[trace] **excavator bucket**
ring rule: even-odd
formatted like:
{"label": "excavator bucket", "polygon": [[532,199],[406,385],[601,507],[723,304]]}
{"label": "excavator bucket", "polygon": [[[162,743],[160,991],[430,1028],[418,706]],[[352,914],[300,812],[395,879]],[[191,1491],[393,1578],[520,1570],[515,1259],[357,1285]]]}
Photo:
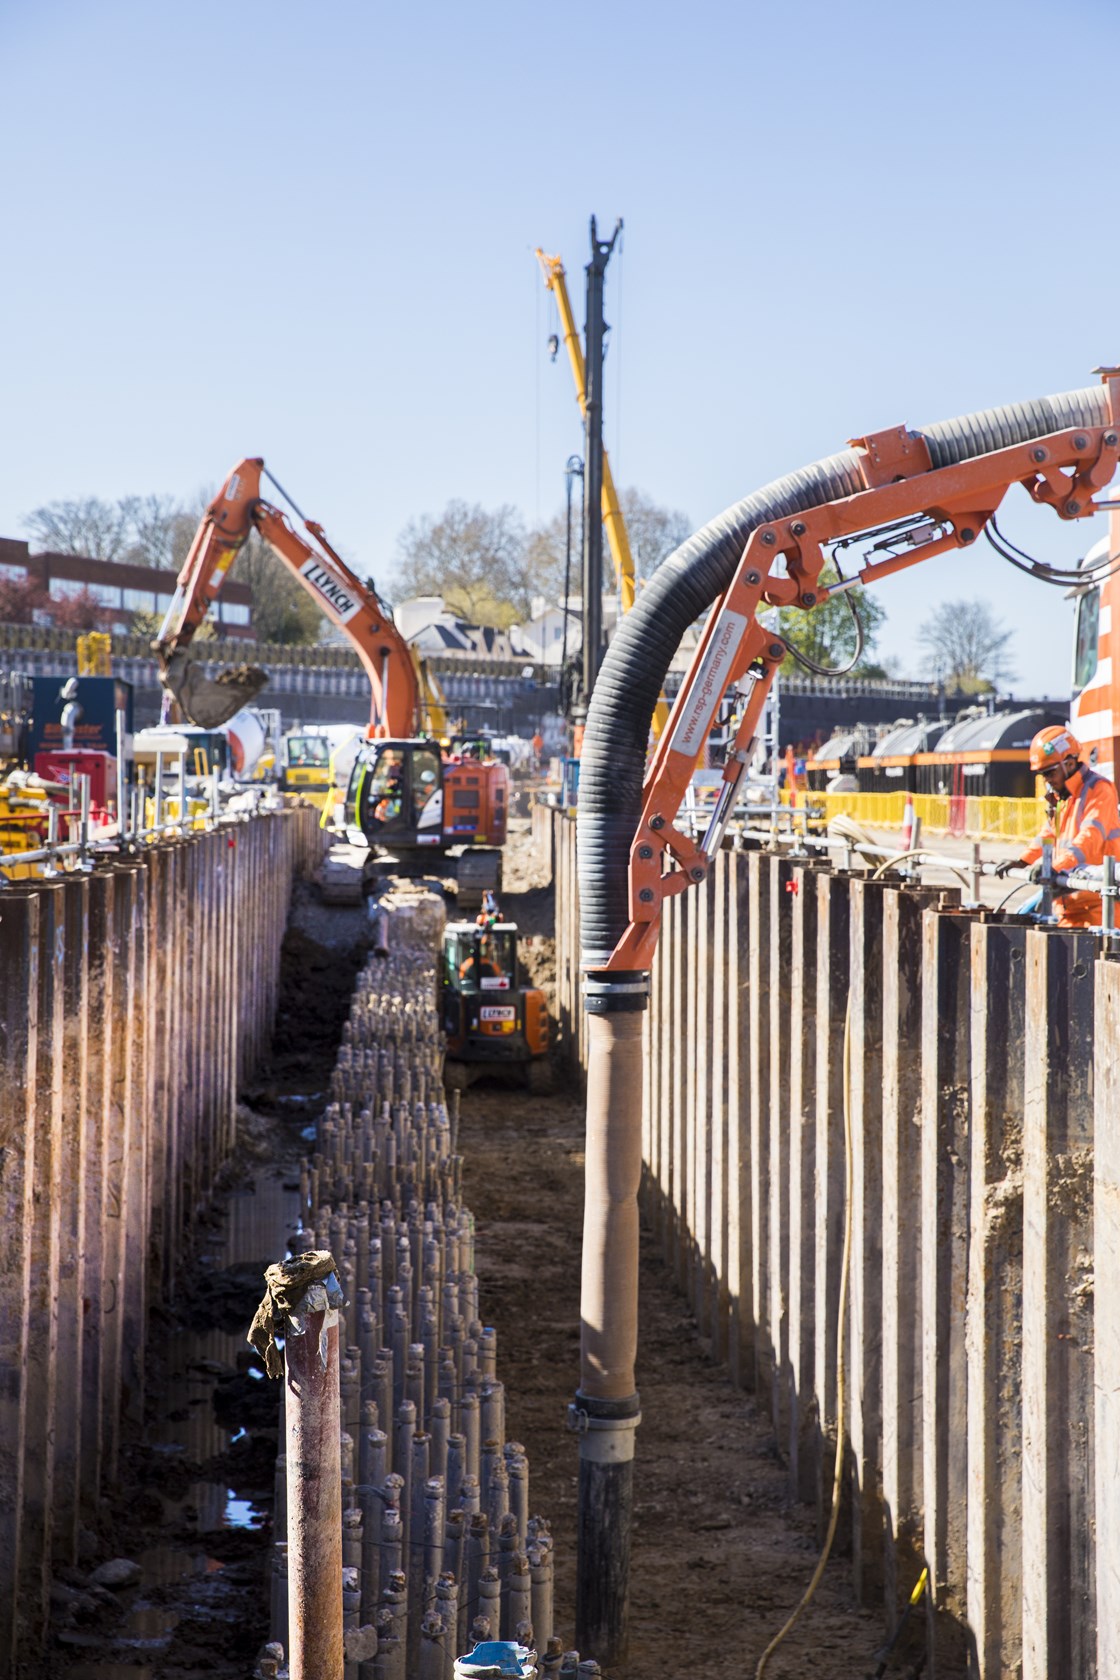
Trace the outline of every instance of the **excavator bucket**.
{"label": "excavator bucket", "polygon": [[227,722],[244,706],[250,703],[269,681],[268,673],[257,667],[243,665],[227,668],[212,679],[205,676],[197,664],[189,659],[185,649],[170,656],[161,672],[161,683],[178,704],[189,721],[202,728],[217,729]]}

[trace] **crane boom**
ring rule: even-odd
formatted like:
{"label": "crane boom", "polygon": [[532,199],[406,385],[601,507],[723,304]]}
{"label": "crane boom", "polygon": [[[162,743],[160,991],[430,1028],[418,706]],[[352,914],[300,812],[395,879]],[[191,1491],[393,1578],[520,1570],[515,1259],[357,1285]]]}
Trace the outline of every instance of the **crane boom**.
{"label": "crane boom", "polygon": [[[632,608],[635,600],[635,571],[625,520],[614,484],[608,453],[604,447],[602,458],[602,518],[615,568],[623,615]],[[567,287],[565,270],[560,256],[547,256],[539,246],[536,253],[547,287],[556,298],[581,414],[586,417],[586,366]],[[669,703],[662,693],[656,704],[652,725],[653,740],[658,740],[669,716]]]}
{"label": "crane boom", "polygon": [[[615,488],[607,452],[604,448],[602,471],[602,517],[619,587],[622,612],[627,613],[634,604],[635,594],[634,565],[624,518]],[[546,285],[556,298],[581,414],[586,415],[586,370],[583,352],[570,301],[563,264],[559,256],[547,256],[540,247],[535,252],[542,269]]]}

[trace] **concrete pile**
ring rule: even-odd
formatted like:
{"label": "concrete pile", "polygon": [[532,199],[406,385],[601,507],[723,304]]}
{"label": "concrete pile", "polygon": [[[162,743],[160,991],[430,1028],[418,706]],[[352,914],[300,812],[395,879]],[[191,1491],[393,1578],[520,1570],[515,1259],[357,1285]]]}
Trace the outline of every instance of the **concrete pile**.
{"label": "concrete pile", "polygon": [[[523,1446],[506,1436],[506,1393],[497,1373],[496,1332],[481,1321],[472,1216],[462,1204],[454,1121],[444,1101],[434,967],[439,923],[429,897],[392,906],[389,956],[372,958],[360,977],[313,1153],[302,1169],[303,1221],[299,1249],[328,1248],[335,1257],[346,1300],[339,1327],[342,1447],[344,1611],[347,1680],[451,1680],[455,1658],[480,1640],[514,1640],[543,1652],[541,1673],[559,1673],[566,1655],[553,1635],[553,1544],[545,1521],[530,1514],[528,1462]],[[288,1624],[285,1545],[277,1544],[271,1636],[283,1642]],[[286,1532],[284,1461],[279,1462],[277,1532]]]}

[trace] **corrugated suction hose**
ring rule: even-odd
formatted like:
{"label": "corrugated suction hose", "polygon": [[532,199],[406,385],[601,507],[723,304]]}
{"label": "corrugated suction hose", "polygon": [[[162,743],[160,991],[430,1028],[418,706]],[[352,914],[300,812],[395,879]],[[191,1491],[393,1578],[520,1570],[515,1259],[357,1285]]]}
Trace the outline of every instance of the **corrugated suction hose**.
{"label": "corrugated suction hose", "polygon": [[[658,569],[611,642],[596,685],[588,717],[581,765],[577,837],[583,966],[593,968],[605,963],[628,924],[627,860],[640,816],[645,754],[651,717],[671,660],[687,627],[729,586],[749,535],[756,527],[859,492],[864,488],[856,450],[846,450],[777,480],[725,511],[685,542]],[[1110,418],[1105,388],[1100,386],[961,416],[922,430],[935,469],[1064,429],[1106,424]]]}

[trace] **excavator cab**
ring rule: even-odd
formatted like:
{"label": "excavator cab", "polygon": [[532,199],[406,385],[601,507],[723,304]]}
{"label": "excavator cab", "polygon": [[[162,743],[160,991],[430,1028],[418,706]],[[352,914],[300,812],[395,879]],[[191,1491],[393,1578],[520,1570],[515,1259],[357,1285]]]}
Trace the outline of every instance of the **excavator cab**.
{"label": "excavator cab", "polygon": [[550,1087],[549,1020],[544,993],[521,982],[517,926],[501,920],[490,894],[484,896],[488,906],[477,919],[446,924],[440,970],[441,1020],[446,1037],[445,1084],[464,1090],[477,1075],[511,1072],[527,1080],[531,1090],[544,1091]]}
{"label": "excavator cab", "polygon": [[358,827],[368,845],[389,848],[439,847],[443,837],[443,767],[438,744],[429,740],[386,740],[366,742],[360,749],[352,769],[346,803],[348,821]]}

